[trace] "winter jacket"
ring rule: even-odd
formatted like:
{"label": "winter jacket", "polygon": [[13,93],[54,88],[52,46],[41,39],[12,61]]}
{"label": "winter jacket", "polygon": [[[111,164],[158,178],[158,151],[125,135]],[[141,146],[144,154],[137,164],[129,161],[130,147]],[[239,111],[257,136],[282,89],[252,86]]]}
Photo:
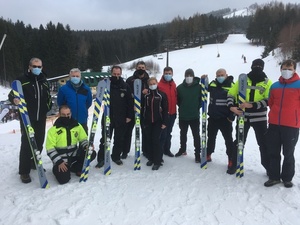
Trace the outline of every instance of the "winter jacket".
{"label": "winter jacket", "polygon": [[177,96],[177,91],[175,81],[174,83],[173,79],[170,81],[169,82],[164,79],[163,77],[163,75],[158,84],[158,89],[166,94],[168,101],[168,109],[169,115],[173,115],[176,114]]}
{"label": "winter jacket", "polygon": [[[52,106],[52,102],[49,88],[49,84],[47,80],[46,81],[46,76],[42,73],[38,76],[34,75],[30,71],[23,76],[18,78],[22,85],[23,90],[24,98],[27,104],[27,108],[29,117],[31,121],[45,120],[48,111],[50,111]],[[13,99],[16,97],[11,90],[8,96],[10,102],[14,105]]]}
{"label": "winter jacket", "polygon": [[[246,102],[252,103],[254,107],[245,109],[245,117],[246,121],[252,122],[267,121],[267,110],[268,102],[269,90],[272,84],[271,80],[268,79],[264,72],[258,74],[254,74],[253,71],[248,73],[247,78]],[[238,81],[229,89],[227,97],[227,103],[228,107],[238,106],[238,91],[239,83]]]}
{"label": "winter jacket", "polygon": [[[46,146],[47,154],[50,158],[54,164],[61,164],[63,161],[68,162],[71,157],[76,157],[78,148],[80,146],[83,150],[88,147],[87,135],[83,127],[75,120],[71,118],[70,125],[65,125],[60,117],[55,121],[54,126],[49,129],[47,135],[46,142]],[[78,147],[77,145],[79,143]]]}
{"label": "winter jacket", "polygon": [[157,90],[150,90],[149,93],[144,96],[145,102],[143,110],[144,119],[145,125],[157,122],[161,122],[162,124],[167,125],[168,115],[168,103],[166,94],[156,89]]}
{"label": "winter jacket", "polygon": [[[149,76],[147,72],[145,70],[144,75],[145,76],[141,79],[142,83],[141,91],[141,108],[143,107],[144,103],[144,94],[142,92],[144,89],[149,89],[148,83],[147,82],[149,78]],[[134,94],[134,82],[136,79],[140,79],[138,74],[136,70],[133,75],[126,79],[126,83],[129,84],[129,85],[131,89],[133,94]],[[134,118],[133,116],[132,119]]]}
{"label": "winter jacket", "polygon": [[57,101],[58,106],[64,105],[68,105],[71,109],[72,117],[76,120],[81,124],[87,124],[88,112],[88,110],[92,103],[92,96],[91,91],[89,87],[83,83],[81,84],[79,88],[75,88],[72,84],[70,80],[58,90]]}
{"label": "winter jacket", "polygon": [[234,115],[227,106],[227,95],[228,91],[233,85],[234,84],[232,76],[228,76],[224,81],[223,83],[219,83],[216,79],[212,81],[209,85],[208,90],[210,93],[210,99],[208,109],[208,115],[212,118],[214,119],[227,118],[231,121],[235,120],[234,119]]}
{"label": "winter jacket", "polygon": [[276,82],[271,86],[269,98],[269,105],[270,109],[269,114],[269,123],[272,124],[291,127],[300,128],[300,79],[297,73],[294,73],[293,77],[287,80],[286,80],[281,77],[280,76],[279,81]]}
{"label": "winter jacket", "polygon": [[131,90],[128,84],[120,77],[120,79],[116,82],[111,82],[110,91],[110,117],[111,123],[113,123],[117,126],[122,126],[126,124],[126,118],[133,118],[134,116],[133,95]]}
{"label": "winter jacket", "polygon": [[177,102],[179,115],[179,119],[187,121],[192,120],[198,119],[200,118],[201,98],[201,87],[199,83],[200,82],[200,78],[196,77],[194,77],[193,82],[190,86],[186,84],[185,79],[177,88]]}

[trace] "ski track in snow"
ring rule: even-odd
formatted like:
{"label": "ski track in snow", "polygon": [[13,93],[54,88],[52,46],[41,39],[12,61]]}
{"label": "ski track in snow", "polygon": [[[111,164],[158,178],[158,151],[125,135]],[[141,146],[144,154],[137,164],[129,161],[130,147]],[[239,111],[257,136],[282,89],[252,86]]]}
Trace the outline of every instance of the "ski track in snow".
{"label": "ski track in snow", "polygon": [[[72,174],[71,182],[63,186],[57,183],[52,173],[52,164],[44,149],[42,153],[44,165],[50,188],[45,190],[40,188],[36,170],[31,172],[32,183],[22,184],[19,179],[18,170],[18,157],[20,145],[20,131],[18,121],[13,121],[6,124],[0,124],[0,148],[1,154],[0,163],[2,170],[2,183],[0,187],[0,225],[15,225],[40,224],[53,225],[106,224],[117,225],[121,224],[130,225],[148,224],[185,225],[195,224],[202,225],[260,225],[269,224],[292,225],[299,224],[300,214],[300,170],[299,142],[296,148],[295,154],[296,162],[296,173],[293,181],[295,186],[290,189],[284,188],[283,183],[266,189],[263,184],[267,179],[264,169],[260,164],[259,152],[253,130],[250,129],[246,143],[244,160],[245,176],[239,180],[233,175],[226,174],[227,160],[224,141],[219,132],[215,152],[206,170],[200,169],[200,165],[194,162],[194,156],[191,132],[188,132],[188,155],[175,158],[164,157],[165,163],[158,171],[152,171],[150,167],[146,167],[146,160],[142,155],[141,160],[142,167],[140,171],[133,171],[134,155],[134,142],[129,156],[124,162],[124,166],[118,166],[112,163],[112,174],[108,176],[103,176],[103,168],[95,169],[95,161],[91,163],[89,178],[86,183],[79,183],[79,178]],[[218,45],[221,57],[216,59],[216,45],[204,46],[201,51],[207,51],[206,55],[193,53],[193,49],[182,50],[173,53],[181,56],[171,58],[171,63],[179,75],[174,78],[177,84],[182,83],[184,70],[189,67],[197,71],[204,71],[201,67],[210,63],[204,57],[213,57],[208,54],[214,54],[215,61],[209,74],[214,73],[218,67],[225,67],[238,56],[238,68],[229,68],[230,74],[238,75],[242,70],[249,71],[250,63],[244,65],[239,57],[244,53],[249,62],[258,57],[262,48],[245,45],[245,37],[238,35],[233,35],[223,44]],[[176,120],[173,131],[172,152],[176,153],[179,148],[179,133],[178,122]],[[275,71],[268,64],[276,65],[276,60],[266,58],[266,70],[274,74],[271,80],[276,81]],[[98,151],[100,132],[98,128],[95,140],[95,146]],[[226,59],[222,58],[228,48],[233,52]],[[235,45],[240,51],[235,52],[230,44]],[[53,121],[49,120],[47,124],[47,129],[51,126]]]}

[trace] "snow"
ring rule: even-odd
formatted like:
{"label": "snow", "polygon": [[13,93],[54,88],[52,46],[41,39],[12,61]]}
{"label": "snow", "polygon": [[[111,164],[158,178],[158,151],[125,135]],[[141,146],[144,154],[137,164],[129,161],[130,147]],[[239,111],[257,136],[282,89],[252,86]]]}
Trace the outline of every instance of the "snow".
{"label": "snow", "polygon": [[[5,124],[0,123],[0,145],[1,155],[0,162],[3,182],[0,188],[0,225],[11,225],[44,224],[49,225],[110,224],[114,225],[163,224],[173,225],[184,224],[232,225],[236,224],[251,225],[277,224],[286,225],[299,224],[300,212],[300,175],[299,170],[300,156],[298,143],[295,151],[296,163],[296,173],[293,181],[295,186],[289,190],[281,184],[267,188],[262,185],[268,179],[260,162],[259,152],[253,130],[250,129],[245,149],[245,176],[239,180],[233,175],[226,174],[227,160],[223,138],[219,132],[215,152],[206,170],[201,170],[199,164],[194,163],[194,158],[191,131],[188,134],[188,155],[177,158],[164,157],[165,163],[158,171],[152,171],[150,167],[146,167],[146,159],[142,157],[142,171],[133,171],[134,155],[133,145],[129,156],[124,162],[124,166],[118,166],[112,163],[112,174],[108,176],[103,176],[103,169],[95,169],[95,161],[91,163],[90,175],[87,183],[78,183],[79,178],[73,175],[71,181],[65,185],[58,185],[52,173],[52,164],[44,149],[42,153],[44,165],[50,185],[49,189],[40,189],[36,170],[31,172],[32,183],[26,184],[21,183],[18,173],[18,159],[20,143],[20,130],[18,121],[13,121]],[[239,74],[250,71],[251,63],[255,58],[259,58],[264,48],[251,45],[242,34],[230,35],[225,43],[175,51],[169,53],[169,64],[174,68],[174,79],[178,85],[182,82],[186,68],[193,68],[196,75],[208,74],[210,79],[214,79],[215,71],[221,67],[227,69],[228,74],[233,75],[236,81]],[[271,55],[265,59],[265,71],[273,82],[279,78],[278,60]],[[176,122],[173,131],[172,152],[176,153],[179,148],[179,133],[178,122]],[[146,61],[151,59],[159,64],[161,72],[165,65],[165,60],[160,60],[152,56],[140,58]],[[0,87],[0,100],[5,100],[9,89]],[[95,146],[98,151],[100,133],[98,129]],[[52,126],[53,120],[48,120],[47,129]],[[128,76],[133,72],[125,69],[124,74]],[[247,63],[240,57],[244,54],[247,58]],[[164,59],[166,59],[166,53],[162,53]],[[128,62],[123,67],[132,64]],[[220,57],[216,57],[219,51]]]}

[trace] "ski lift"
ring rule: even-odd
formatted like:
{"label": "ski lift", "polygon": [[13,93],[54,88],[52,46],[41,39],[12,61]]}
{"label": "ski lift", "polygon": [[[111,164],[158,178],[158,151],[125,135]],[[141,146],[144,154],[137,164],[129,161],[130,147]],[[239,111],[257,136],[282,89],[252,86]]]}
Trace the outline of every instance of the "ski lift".
{"label": "ski lift", "polygon": [[159,54],[158,57],[159,60],[162,60],[163,59],[163,55],[161,54]]}

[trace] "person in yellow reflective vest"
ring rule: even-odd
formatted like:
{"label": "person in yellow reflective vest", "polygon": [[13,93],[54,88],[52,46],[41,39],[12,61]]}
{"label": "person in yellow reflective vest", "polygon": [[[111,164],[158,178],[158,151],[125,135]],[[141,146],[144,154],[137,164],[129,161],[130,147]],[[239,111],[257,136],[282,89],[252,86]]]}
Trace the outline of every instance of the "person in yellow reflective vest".
{"label": "person in yellow reflective vest", "polygon": [[[267,130],[267,112],[269,92],[272,82],[263,71],[264,67],[264,61],[261,59],[256,59],[252,62],[251,71],[247,75],[247,80],[246,101],[238,106],[238,94],[239,80],[229,89],[227,97],[227,105],[232,112],[238,116],[243,113],[242,109],[244,109],[245,120],[244,127],[244,143],[246,143],[247,135],[251,126],[254,130],[257,142],[260,152],[261,159],[261,163],[268,173],[269,160],[267,152],[265,137]],[[236,172],[237,156],[237,139],[238,132],[236,132],[236,139],[234,142],[235,147],[231,157],[227,172],[229,174],[233,174]],[[236,131],[238,131],[238,122],[236,126]]]}
{"label": "person in yellow reflective vest", "polygon": [[[54,165],[52,171],[55,176],[57,180],[60,184],[64,184],[68,182],[71,178],[71,172],[75,172],[77,176],[81,176],[81,171],[85,155],[85,151],[88,147],[87,135],[83,127],[75,120],[71,116],[71,112],[70,108],[66,105],[62,105],[59,109],[59,118],[55,121],[54,126],[49,129],[47,134],[46,145],[47,154],[50,158]],[[91,157],[91,162],[96,156],[96,152],[93,150]]]}

